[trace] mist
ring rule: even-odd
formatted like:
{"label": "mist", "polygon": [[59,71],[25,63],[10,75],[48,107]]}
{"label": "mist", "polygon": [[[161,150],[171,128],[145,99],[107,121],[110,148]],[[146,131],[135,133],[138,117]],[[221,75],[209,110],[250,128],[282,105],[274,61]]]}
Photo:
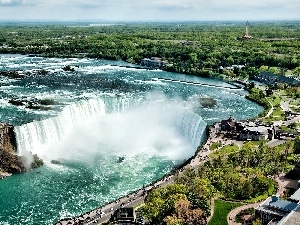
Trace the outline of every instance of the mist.
{"label": "mist", "polygon": [[69,159],[81,159],[85,160],[96,155],[107,155],[133,157],[140,154],[152,155],[164,157],[171,160],[178,160],[187,158],[194,154],[195,150],[181,132],[178,123],[182,115],[182,109],[173,103],[168,103],[164,101],[159,101],[155,102],[149,102],[123,112],[117,112],[103,116],[95,116],[87,119],[78,124],[73,128],[72,132],[65,137],[56,146],[52,146],[44,155],[47,159],[54,159],[58,158]]}
{"label": "mist", "polygon": [[115,101],[98,99],[86,100],[66,107],[61,114],[54,118],[49,118],[43,121],[37,121],[20,126],[17,130],[18,148],[20,148],[20,154],[24,156],[26,164],[29,164],[31,159],[28,152],[36,154],[47,163],[53,160],[73,160],[91,163],[96,158],[117,158],[121,156],[137,159],[142,156],[147,158],[158,157],[162,159],[175,161],[187,159],[193,155],[200,142],[202,129],[204,129],[203,120],[199,116],[185,108],[184,101],[179,99],[173,100],[169,100],[166,96],[156,93],[150,93],[138,104],[133,104],[124,110],[122,107],[115,107],[115,111],[111,113],[106,113],[106,106],[110,106],[110,104],[120,104]]}

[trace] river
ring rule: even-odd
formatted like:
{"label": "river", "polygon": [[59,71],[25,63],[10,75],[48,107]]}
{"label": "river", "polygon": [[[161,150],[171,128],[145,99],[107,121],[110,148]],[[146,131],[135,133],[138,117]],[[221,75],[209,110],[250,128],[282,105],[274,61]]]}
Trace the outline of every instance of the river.
{"label": "river", "polygon": [[[227,88],[232,86],[221,81],[156,70],[130,68],[131,64],[119,61],[72,58],[54,58],[28,57],[24,55],[0,55],[0,71],[15,70],[28,72],[23,79],[14,79],[0,76],[0,120],[14,125],[17,138],[18,154],[22,155],[26,164],[31,162],[30,151],[44,160],[45,165],[26,173],[12,176],[0,181],[0,224],[52,224],[62,218],[76,216],[142,187],[170,172],[173,167],[183,162],[194,154],[197,147],[203,141],[206,125],[232,116],[237,119],[247,119],[255,116],[263,110],[259,105],[244,99],[245,91]],[[29,109],[27,104],[31,101],[35,102],[52,99],[56,104],[40,109]],[[12,99],[21,99],[25,104],[19,107],[8,102]],[[211,107],[204,106],[202,100],[212,99],[216,105]],[[172,79],[185,82],[167,82],[156,78]],[[69,64],[75,71],[64,71],[62,68]],[[192,82],[209,85],[193,85]],[[41,73],[43,69],[47,74]]]}

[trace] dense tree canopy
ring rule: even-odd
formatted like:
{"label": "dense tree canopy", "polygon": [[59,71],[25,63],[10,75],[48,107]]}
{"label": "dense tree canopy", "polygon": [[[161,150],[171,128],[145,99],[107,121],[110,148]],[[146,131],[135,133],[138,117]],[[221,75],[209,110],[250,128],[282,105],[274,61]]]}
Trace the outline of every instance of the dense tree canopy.
{"label": "dense tree canopy", "polygon": [[[160,188],[154,189],[149,195],[146,200],[144,209],[145,215],[149,220],[151,224],[185,225],[192,224],[188,221],[194,221],[194,224],[204,224],[210,212],[210,202],[212,198],[217,196],[232,200],[245,200],[254,199],[263,195],[271,195],[276,188],[274,188],[275,183],[270,177],[293,168],[294,162],[291,157],[295,152],[293,147],[297,143],[291,141],[286,145],[278,146],[272,148],[268,147],[261,142],[259,145],[255,145],[251,142],[247,142],[240,148],[234,145],[232,146],[228,145],[223,149],[214,154],[210,160],[206,162],[197,169],[187,169],[175,177],[175,184]],[[195,222],[193,215],[197,215],[199,221]]]}
{"label": "dense tree canopy", "polygon": [[[271,67],[280,67],[292,70],[294,75],[299,75],[300,57],[300,23],[294,22],[270,23],[253,23],[250,28],[250,32],[253,37],[250,41],[242,38],[245,28],[244,23],[194,23],[183,23],[127,24],[95,27],[84,24],[78,25],[71,24],[59,25],[24,25],[14,24],[2,25],[0,31],[0,53],[9,53],[40,54],[44,56],[62,56],[66,57],[77,56],[86,56],[104,59],[123,60],[135,63],[139,63],[142,58],[156,56],[168,61],[167,70],[207,76],[207,71],[216,71],[219,66],[227,67],[234,64],[247,65],[246,72],[251,75],[254,67],[266,70]],[[233,76],[239,75],[245,76],[245,70],[225,71]]]}

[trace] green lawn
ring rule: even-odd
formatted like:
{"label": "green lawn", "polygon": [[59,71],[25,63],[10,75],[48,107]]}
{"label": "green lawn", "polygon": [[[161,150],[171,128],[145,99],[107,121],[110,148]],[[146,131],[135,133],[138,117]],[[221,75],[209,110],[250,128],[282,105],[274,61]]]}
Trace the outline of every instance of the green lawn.
{"label": "green lawn", "polygon": [[280,105],[280,102],[284,99],[282,98],[277,95],[273,95],[272,97],[267,97],[267,98],[271,103],[273,106]]}
{"label": "green lawn", "polygon": [[216,149],[222,145],[220,141],[216,142],[213,142],[209,148],[211,151]]}
{"label": "green lawn", "polygon": [[209,225],[227,225],[227,216],[230,211],[234,208],[241,206],[243,204],[237,203],[232,203],[221,200],[215,200],[214,203],[215,204],[213,217],[211,219],[208,224]]}
{"label": "green lawn", "polygon": [[219,150],[209,155],[211,156],[209,157],[216,158],[220,155],[222,157],[224,155],[229,155],[231,153],[239,150],[239,147],[235,144],[233,145],[227,145],[222,148]]}

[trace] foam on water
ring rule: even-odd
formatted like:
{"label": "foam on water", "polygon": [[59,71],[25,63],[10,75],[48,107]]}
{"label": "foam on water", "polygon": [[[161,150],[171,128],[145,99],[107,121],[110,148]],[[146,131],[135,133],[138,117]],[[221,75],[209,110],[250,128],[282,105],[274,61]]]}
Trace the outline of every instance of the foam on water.
{"label": "foam on water", "polygon": [[[248,118],[260,112],[261,108],[238,95],[217,90],[212,88],[175,83],[152,81],[154,77],[162,77],[204,83],[228,86],[220,81],[209,80],[202,78],[161,71],[138,70],[124,67],[133,65],[120,62],[101,60],[43,58],[30,58],[22,56],[15,58],[0,58],[0,70],[8,69],[9,65],[20,70],[38,68],[29,66],[31,62],[39,65],[39,69],[47,69],[51,74],[44,76],[33,75],[19,80],[8,80],[5,85],[13,84],[15,86],[2,86],[0,94],[2,98],[0,110],[1,120],[16,125],[19,154],[26,155],[30,150],[45,160],[46,165],[26,173],[0,180],[0,224],[52,224],[60,218],[78,215],[119,197],[150,183],[171,171],[173,167],[193,155],[201,140],[207,121],[212,122],[227,118],[231,115],[237,119]],[[32,110],[7,104],[9,98],[44,99],[52,99],[62,104],[49,111]],[[208,109],[201,107],[199,101],[192,101],[190,97],[203,95],[217,100],[217,106]],[[70,65],[75,68],[75,72],[65,72],[61,68],[66,65]],[[125,161],[118,163],[118,157],[125,155]],[[50,160],[57,160],[61,164],[52,164]]]}

